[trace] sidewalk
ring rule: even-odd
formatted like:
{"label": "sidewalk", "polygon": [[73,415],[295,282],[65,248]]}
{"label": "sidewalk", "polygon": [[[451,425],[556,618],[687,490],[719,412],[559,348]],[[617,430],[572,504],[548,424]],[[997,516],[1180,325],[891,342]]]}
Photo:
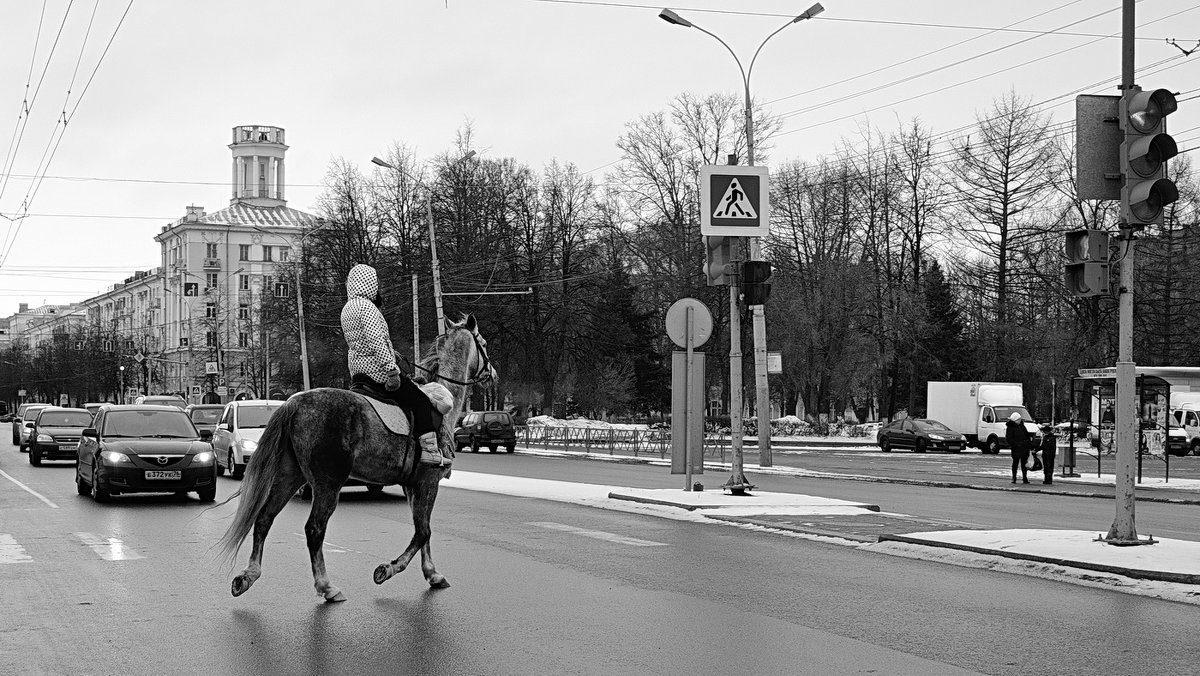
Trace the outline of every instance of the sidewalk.
{"label": "sidewalk", "polygon": [[[883,513],[877,505],[796,494],[755,491],[745,496],[728,495],[719,489],[702,491],[628,488],[456,471],[444,487],[537,498],[693,521],[713,520],[764,528],[835,538],[886,553],[929,558],[929,554],[913,553],[913,548],[931,548],[944,552],[937,557],[947,562],[971,566],[954,555],[982,555],[1124,576],[1131,579],[1200,586],[1200,542],[1156,538],[1155,543],[1141,546],[1117,546],[1103,541],[1103,532],[1042,529],[1008,529],[990,530],[961,528],[912,531],[937,522],[900,514]],[[881,532],[875,539],[847,537],[827,525],[863,519],[909,532]],[[1156,589],[1146,593],[1196,603],[1200,590],[1175,590],[1165,594]],[[1095,582],[1095,576],[1047,569],[1045,576]]]}

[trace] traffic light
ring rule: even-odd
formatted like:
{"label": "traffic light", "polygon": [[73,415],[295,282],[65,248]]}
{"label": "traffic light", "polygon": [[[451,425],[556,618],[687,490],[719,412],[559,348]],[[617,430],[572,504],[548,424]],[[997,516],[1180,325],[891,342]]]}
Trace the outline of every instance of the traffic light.
{"label": "traffic light", "polygon": [[1166,161],[1179,153],[1175,140],[1165,132],[1165,118],[1178,109],[1175,95],[1165,89],[1143,91],[1136,86],[1125,91],[1121,98],[1119,109],[1119,120],[1124,136],[1120,151],[1121,170],[1123,181],[1121,193],[1121,219],[1130,227],[1139,228],[1149,224],[1162,224],[1164,208],[1178,199],[1178,190],[1174,182],[1166,177]]}
{"label": "traffic light", "polygon": [[764,261],[747,261],[742,263],[741,276],[741,291],[746,305],[764,305],[770,293],[770,285],[769,280],[772,275],[771,263]]}
{"label": "traffic light", "polygon": [[731,258],[732,242],[731,237],[715,236],[704,236],[706,250],[704,267],[708,286],[723,286],[729,284],[728,266]]}
{"label": "traffic light", "polygon": [[1065,251],[1068,262],[1065,266],[1065,283],[1070,293],[1075,296],[1086,297],[1109,294],[1110,290],[1109,277],[1109,234],[1099,230],[1080,230],[1066,233],[1065,244]]}

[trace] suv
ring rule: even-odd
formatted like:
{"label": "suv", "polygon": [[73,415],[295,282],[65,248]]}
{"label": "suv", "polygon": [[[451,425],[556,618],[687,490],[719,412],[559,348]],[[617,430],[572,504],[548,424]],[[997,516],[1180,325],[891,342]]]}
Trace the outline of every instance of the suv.
{"label": "suv", "polygon": [[194,404],[187,406],[185,410],[201,434],[202,439],[211,442],[216,426],[222,415],[224,408],[223,404]]}
{"label": "suv", "polygon": [[454,443],[456,451],[468,447],[474,452],[478,452],[481,446],[487,446],[491,452],[495,452],[498,446],[504,446],[506,452],[511,453],[515,451],[516,435],[512,416],[506,411],[467,412],[454,433]]}
{"label": "suv", "polygon": [[25,403],[20,405],[15,416],[12,421],[12,443],[18,446],[19,450],[25,452],[28,440],[29,428],[25,426],[25,422],[33,420],[41,409],[50,406],[50,404],[44,403]]}

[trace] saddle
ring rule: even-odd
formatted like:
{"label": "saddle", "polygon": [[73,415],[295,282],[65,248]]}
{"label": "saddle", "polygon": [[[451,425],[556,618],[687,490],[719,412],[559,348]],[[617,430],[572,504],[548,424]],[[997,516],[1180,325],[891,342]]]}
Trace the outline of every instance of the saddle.
{"label": "saddle", "polygon": [[[349,390],[364,397],[373,407],[388,430],[398,435],[411,436],[412,424],[412,414],[391,400],[390,393],[382,386],[371,383],[355,382]],[[441,429],[444,414],[448,412],[453,401],[445,387],[435,383],[427,383],[420,386],[433,403],[433,421],[436,431]]]}

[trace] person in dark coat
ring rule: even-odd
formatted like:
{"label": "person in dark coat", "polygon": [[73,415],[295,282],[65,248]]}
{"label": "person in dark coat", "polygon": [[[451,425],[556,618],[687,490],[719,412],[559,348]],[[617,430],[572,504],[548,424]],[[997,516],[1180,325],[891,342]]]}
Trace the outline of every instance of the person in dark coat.
{"label": "person in dark coat", "polygon": [[1040,447],[1042,455],[1044,478],[1043,483],[1049,485],[1053,483],[1053,475],[1056,452],[1057,437],[1053,432],[1053,428],[1049,425],[1042,426],[1042,437]]}
{"label": "person in dark coat", "polygon": [[1012,483],[1016,484],[1018,466],[1021,470],[1023,483],[1029,484],[1027,476],[1028,471],[1027,462],[1030,450],[1030,436],[1019,413],[1013,412],[1006,423],[1005,434],[1006,440],[1011,449],[1012,461]]}

